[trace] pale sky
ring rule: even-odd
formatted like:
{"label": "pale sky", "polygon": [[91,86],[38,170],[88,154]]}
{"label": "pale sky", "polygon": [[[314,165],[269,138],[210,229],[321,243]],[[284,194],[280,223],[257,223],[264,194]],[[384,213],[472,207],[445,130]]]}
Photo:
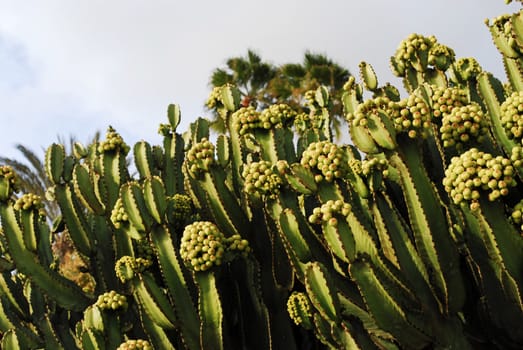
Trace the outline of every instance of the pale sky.
{"label": "pale sky", "polygon": [[484,68],[505,82],[501,60],[483,20],[519,10],[519,4],[505,5],[503,0],[358,0],[295,1],[287,0],[244,1],[236,0],[207,1],[143,0],[0,0],[0,156],[21,158],[14,145],[20,143],[40,153],[59,136],[66,138],[72,135],[84,143],[99,129],[104,134],[108,125],[112,125],[131,145],[140,139],[159,144],[158,125],[166,121],[166,108],[169,103],[181,104],[182,122],[178,131],[185,131],[189,123],[197,117],[209,115],[202,106],[210,90],[208,83],[212,69],[223,65],[228,57],[244,55],[249,47],[259,53],[264,60],[277,64],[301,62],[305,50],[324,54],[357,75],[359,61],[365,61],[374,66],[381,84],[389,81],[400,88],[402,83],[389,72],[388,63],[399,43],[411,33],[436,36],[439,42],[453,48],[458,58],[474,56]]}

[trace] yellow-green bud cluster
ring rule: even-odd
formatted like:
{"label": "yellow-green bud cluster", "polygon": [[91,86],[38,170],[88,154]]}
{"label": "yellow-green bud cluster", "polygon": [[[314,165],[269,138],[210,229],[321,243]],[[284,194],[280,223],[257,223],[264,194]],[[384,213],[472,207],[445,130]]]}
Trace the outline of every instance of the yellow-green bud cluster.
{"label": "yellow-green bud cluster", "polygon": [[129,152],[130,148],[124,141],[122,137],[110,126],[106,134],[106,139],[100,142],[98,146],[98,152],[101,153],[113,151],[121,151],[125,156]]}
{"label": "yellow-green bud cluster", "polygon": [[418,70],[423,70],[427,67],[423,67],[417,64],[413,66],[412,62],[420,62],[420,57],[428,57],[430,49],[438,42],[434,36],[426,37],[419,34],[413,33],[400,43],[392,60],[394,61],[393,68],[393,72],[396,76],[403,77],[406,68],[412,67]]}
{"label": "yellow-green bud cluster", "polygon": [[465,58],[461,58],[456,61],[453,67],[453,71],[455,76],[459,80],[463,82],[467,81],[476,77],[482,72],[482,68],[474,57],[467,57]]}
{"label": "yellow-green bud cluster", "polygon": [[189,196],[182,194],[176,194],[169,199],[173,206],[172,215],[175,222],[182,222],[188,218],[193,214],[193,206],[191,198]]}
{"label": "yellow-green bud cluster", "polygon": [[0,167],[0,177],[10,182],[10,184],[14,186],[19,184],[19,180],[17,175],[11,167],[7,165],[3,165],[1,166]]}
{"label": "yellow-green bud cluster", "polygon": [[446,115],[450,113],[454,107],[460,107],[468,104],[468,99],[466,91],[455,87],[446,88],[442,87],[433,87],[432,103],[433,115],[436,119],[439,119]]}
{"label": "yellow-green bud cluster", "polygon": [[511,214],[511,218],[514,224],[518,225],[519,227],[520,232],[523,236],[523,200],[522,200],[516,204],[513,209]]}
{"label": "yellow-green bud cluster", "polygon": [[497,199],[501,196],[506,196],[509,192],[509,188],[516,185],[515,172],[510,160],[500,156],[495,157],[488,153],[482,152],[475,148],[471,148],[458,157],[453,157],[449,166],[445,172],[443,183],[445,190],[449,193],[455,204],[459,204],[463,202],[469,202],[472,210],[477,209],[479,204],[477,202],[480,197],[480,191],[488,192],[488,198],[491,202]]}
{"label": "yellow-green bud cluster", "polygon": [[295,291],[291,293],[287,302],[287,310],[290,317],[296,325],[304,327],[306,329],[311,329],[313,325],[312,320],[313,316],[311,303],[308,297],[305,293]]}
{"label": "yellow-green bud cluster", "polygon": [[337,226],[338,222],[336,216],[340,216],[346,218],[349,214],[351,210],[351,205],[347,203],[342,200],[329,200],[320,207],[314,208],[312,213],[309,217],[309,222],[315,224],[327,223],[332,226]]}
{"label": "yellow-green bud cluster", "polygon": [[399,107],[397,103],[391,100],[385,96],[381,96],[373,99],[368,99],[363,102],[359,104],[357,110],[353,113],[348,113],[347,118],[351,123],[352,125],[359,126],[367,126],[367,116],[370,114],[377,114],[379,110],[387,115],[393,120],[399,116]]}
{"label": "yellow-green bud cluster", "polygon": [[211,92],[205,104],[208,109],[213,109],[222,104],[223,104],[222,99],[222,88],[221,86],[219,87],[214,87]]}
{"label": "yellow-green bud cluster", "polygon": [[358,159],[352,158],[353,159],[349,159],[348,164],[353,173],[359,175],[363,174],[362,161]]}
{"label": "yellow-green bud cluster", "polygon": [[118,198],[113,209],[112,208],[110,220],[117,229],[121,228],[123,224],[129,223],[129,219],[127,214],[123,206],[123,204],[121,198]]}
{"label": "yellow-green bud cluster", "polygon": [[309,129],[316,129],[318,128],[314,128],[313,124],[312,120],[313,121],[308,113],[301,113],[297,114],[294,120],[294,125],[296,129],[299,133],[303,133],[307,131]]}
{"label": "yellow-green bud cluster", "polygon": [[419,136],[425,138],[430,127],[431,114],[429,107],[421,97],[411,94],[408,98],[401,100],[398,104],[400,110],[397,116],[393,119],[395,128],[398,132],[407,133],[410,138],[415,138]]}
{"label": "yellow-green bud cluster", "polygon": [[126,296],[120,294],[113,290],[99,295],[95,305],[102,310],[125,310],[128,305]]}
{"label": "yellow-green bud cluster", "polygon": [[[18,192],[20,188],[20,181],[18,176],[10,166],[4,165],[0,167],[0,189],[6,188],[8,193],[0,194],[4,198],[0,198],[0,200],[5,200],[9,198],[13,192]],[[5,185],[2,185],[1,181],[5,183]]]}
{"label": "yellow-green bud cluster", "polygon": [[483,142],[488,131],[488,125],[483,112],[478,104],[473,101],[471,104],[464,106],[453,108],[450,114],[446,114],[443,118],[441,127],[440,128],[441,139],[445,148],[454,147],[459,151],[463,150],[465,145],[470,142],[482,143]]}
{"label": "yellow-green bud cluster", "polygon": [[215,148],[213,144],[206,138],[202,138],[200,142],[194,144],[188,152],[186,158],[189,170],[194,176],[202,172],[207,172],[212,164],[214,163],[214,158]]}
{"label": "yellow-green bud cluster", "polygon": [[279,189],[283,182],[281,178],[272,168],[272,164],[268,161],[260,160],[262,161],[250,163],[243,167],[242,175],[245,180],[244,191],[249,194],[256,194],[262,196],[276,197],[279,192]]}
{"label": "yellow-green bud cluster", "polygon": [[348,169],[348,159],[346,151],[341,147],[328,141],[312,142],[302,154],[301,163],[304,167],[317,170],[322,173],[315,176],[315,181],[318,182],[325,180],[331,182],[336,178],[342,178],[346,176]]}
{"label": "yellow-green bud cluster", "polygon": [[263,110],[260,116],[260,121],[262,124],[264,129],[280,128],[287,124],[288,121],[293,119],[296,115],[296,112],[289,106],[285,104],[274,104]]}
{"label": "yellow-green bud cluster", "polygon": [[296,113],[291,107],[285,104],[275,104],[264,110],[261,113],[257,111],[251,106],[241,108],[233,114],[235,127],[238,131],[240,135],[243,135],[254,129],[264,129],[268,130],[274,128],[282,128],[287,122],[295,117]]}
{"label": "yellow-green bud cluster", "polygon": [[251,130],[260,127],[260,117],[261,113],[257,111],[252,105],[247,107],[243,107],[233,113],[232,117],[233,119],[233,124],[234,128],[238,131],[241,136],[247,133]]}
{"label": "yellow-green bud cluster", "polygon": [[121,344],[116,350],[153,350],[153,348],[151,344],[146,340],[139,339],[137,340],[128,340]]}
{"label": "yellow-green bud cluster", "polygon": [[389,173],[389,165],[386,159],[373,158],[369,158],[362,161],[362,174],[366,176],[367,176],[373,172],[373,171],[377,171],[381,172],[384,177],[387,177]]}
{"label": "yellow-green bud cluster", "polygon": [[26,194],[25,194],[16,200],[14,207],[17,210],[29,210],[34,209],[39,210],[43,208],[43,203],[41,197],[38,195],[30,193]]}
{"label": "yellow-green bud cluster", "polygon": [[180,248],[180,254],[185,263],[191,267],[196,271],[206,271],[212,267],[221,265],[224,254],[226,249],[225,238],[216,225],[207,221],[197,221],[185,227],[181,241]]}
{"label": "yellow-green bud cluster", "polygon": [[141,239],[139,240],[133,240],[134,245],[135,249],[135,255],[140,258],[142,258],[147,261],[152,261],[154,257],[154,252],[153,247],[152,247],[150,242],[146,239]]}
{"label": "yellow-green bud cluster", "polygon": [[448,69],[451,64],[455,61],[455,54],[454,50],[442,44],[437,43],[429,50],[428,63],[433,66],[439,70],[444,71]]}
{"label": "yellow-green bud cluster", "polygon": [[244,257],[246,257],[251,250],[251,249],[247,240],[246,239],[242,239],[240,235],[239,234],[235,234],[225,239],[224,242],[227,247],[227,251],[235,251],[239,253]]}
{"label": "yellow-green bud cluster", "polygon": [[519,141],[523,140],[523,91],[521,91],[512,93],[502,104],[501,107],[501,123],[505,130],[505,131],[509,138]]}
{"label": "yellow-green bud cluster", "polygon": [[294,125],[297,131],[303,133],[310,129],[317,130],[321,129],[326,121],[326,119],[322,113],[300,113],[295,116],[294,121]]}
{"label": "yellow-green bud cluster", "polygon": [[309,105],[314,105],[315,101],[316,90],[309,90],[305,92],[304,97],[306,105],[311,106]]}
{"label": "yellow-green bud cluster", "polygon": [[142,272],[152,265],[152,261],[141,257],[135,258],[131,256],[124,256],[116,261],[115,268],[116,276],[123,282],[129,281],[137,274]]}
{"label": "yellow-green bud cluster", "polygon": [[523,166],[523,147],[521,146],[516,146],[512,148],[511,153],[511,161],[513,165],[515,168],[519,168]]}

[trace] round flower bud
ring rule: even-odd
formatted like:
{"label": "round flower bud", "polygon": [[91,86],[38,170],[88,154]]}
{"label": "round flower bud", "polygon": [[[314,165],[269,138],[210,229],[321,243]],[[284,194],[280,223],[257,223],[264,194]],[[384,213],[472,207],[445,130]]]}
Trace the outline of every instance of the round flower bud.
{"label": "round flower bud", "polygon": [[193,204],[191,199],[189,196],[182,194],[176,194],[173,196],[168,198],[168,208],[167,212],[169,221],[177,225],[186,223],[192,216],[194,212]]}
{"label": "round flower bud", "polygon": [[523,147],[521,146],[516,146],[512,148],[511,153],[511,158],[510,158],[512,163],[515,168],[519,168],[523,166]]}
{"label": "round flower bud", "polygon": [[16,201],[14,205],[14,209],[19,210],[33,210],[31,209],[39,210],[43,209],[44,206],[41,197],[35,194],[30,193],[22,195],[20,198],[19,197]]}
{"label": "round flower bud", "polygon": [[430,122],[431,116],[430,109],[423,99],[415,94],[411,94],[409,97],[398,102],[399,111],[393,119],[395,128],[398,133],[406,133],[411,138],[415,138],[419,136],[423,138],[427,136],[428,131],[430,127]]}
{"label": "round flower bud", "polygon": [[153,348],[151,344],[146,340],[139,339],[137,340],[128,340],[121,344],[116,350],[153,350]]}
{"label": "round flower bud", "polygon": [[384,177],[388,174],[389,165],[386,159],[371,158],[367,158],[361,162],[361,166],[362,172],[363,175],[368,176],[374,171],[376,171],[381,172]]}
{"label": "round flower bud", "polygon": [[238,131],[241,136],[249,132],[250,130],[262,127],[262,123],[260,117],[261,113],[257,111],[253,106],[249,106],[241,108],[232,114],[233,125],[234,129]]}
{"label": "round flower bud", "polygon": [[316,170],[320,173],[315,176],[316,181],[319,182],[323,180],[331,182],[336,178],[344,178],[348,171],[348,157],[345,149],[335,144],[328,141],[312,142],[302,154],[301,164],[305,167],[311,169]]}
{"label": "round flower bud", "polygon": [[146,239],[138,239],[140,240],[135,239],[134,241],[133,239],[133,245],[135,253],[135,256],[138,258],[135,260],[142,259],[149,262],[153,261],[154,257],[154,252],[153,247],[150,242]]}
{"label": "round flower bud", "polygon": [[461,58],[457,60],[453,66],[453,72],[456,78],[461,82],[465,82],[476,78],[482,71],[481,67],[475,58],[471,57]]}
{"label": "round flower bud", "polygon": [[520,233],[523,237],[523,200],[522,200],[516,204],[512,210],[511,215],[510,217],[513,223],[517,226],[520,231]]}
{"label": "round flower bud", "polygon": [[125,211],[121,198],[118,198],[113,209],[112,208],[110,219],[113,224],[117,229],[121,228],[130,221],[129,220],[127,213]]}
{"label": "round flower bud", "polygon": [[241,238],[241,236],[237,234],[235,234],[230,237],[225,239],[224,242],[227,247],[227,251],[233,252],[233,251],[237,252],[244,257],[248,257],[247,256],[251,250],[251,249],[247,240]]}
{"label": "round flower bud", "polygon": [[280,128],[284,127],[286,124],[296,116],[296,112],[289,106],[285,104],[276,104],[268,107],[267,109],[263,110],[260,116],[260,122],[265,125],[264,129]]}
{"label": "round flower bud", "polygon": [[0,201],[5,201],[9,199],[12,195],[14,193],[18,192],[20,188],[20,182],[19,178],[12,168],[12,167],[5,165],[0,166]]}
{"label": "round flower bud", "polygon": [[129,256],[123,256],[116,262],[115,267],[116,276],[123,282],[131,280],[137,274],[142,272],[152,265],[152,261],[141,257],[136,258]]}
{"label": "round flower bud", "polygon": [[437,69],[443,71],[447,70],[451,64],[455,61],[455,55],[454,50],[442,44],[437,43],[429,50],[428,63],[433,66]]}
{"label": "round flower bud", "polygon": [[471,104],[459,107],[453,108],[451,112],[443,116],[442,125],[440,128],[440,136],[445,148],[455,147],[456,151],[462,151],[466,145],[472,142],[477,143],[482,143],[488,131],[488,125],[483,112],[478,104],[473,101]]}
{"label": "round flower bud", "polygon": [[348,164],[350,168],[355,174],[359,175],[363,174],[362,161],[358,159],[352,158],[350,160],[349,158]]}
{"label": "round flower bud", "polygon": [[467,94],[464,90],[454,87],[433,87],[432,102],[432,113],[436,121],[441,120],[443,116],[450,113],[454,107],[460,107],[469,104]]}
{"label": "round flower bud", "polygon": [[120,152],[124,155],[127,155],[131,148],[126,144],[121,136],[111,127],[109,127],[106,134],[106,140],[99,142],[98,147],[98,153],[111,152]]}
{"label": "round flower bud", "polygon": [[94,304],[102,310],[114,311],[117,310],[125,310],[128,305],[126,296],[120,294],[113,290],[112,291],[104,293],[98,296],[98,300]]}
{"label": "round flower bud", "polygon": [[515,171],[510,160],[500,156],[495,157],[490,154],[482,152],[475,148],[471,148],[458,157],[453,157],[449,166],[446,170],[443,184],[447,193],[449,193],[455,204],[459,204],[463,202],[470,203],[471,209],[478,208],[477,203],[481,193],[487,193],[489,201],[494,201],[500,197],[508,195],[508,191],[509,187],[514,187],[517,183],[515,179]]}
{"label": "round flower bud", "polygon": [[[436,45],[437,41],[434,36],[426,37],[419,34],[410,34],[407,39],[401,41],[392,60],[393,60],[393,65],[396,69],[393,69],[393,73],[401,77],[404,73],[406,67],[411,67],[419,71],[423,71],[427,68],[421,63],[423,62],[422,57],[428,57],[430,48],[431,49]],[[435,52],[434,59],[441,56],[439,52]],[[413,64],[414,61],[418,64]],[[429,62],[425,62],[426,65]],[[398,68],[402,67],[402,69],[398,69]]]}
{"label": "round flower bud", "polygon": [[215,224],[207,221],[197,221],[185,227],[180,245],[180,255],[184,262],[195,271],[206,271],[212,267],[221,265],[225,253],[226,245],[225,238],[218,228]]}
{"label": "round flower bud", "polygon": [[389,97],[384,96],[380,96],[373,99],[368,99],[358,105],[357,110],[353,113],[348,113],[347,116],[348,121],[353,125],[358,126],[363,126],[367,125],[367,116],[371,114],[375,114],[381,111],[387,115],[393,120],[399,116],[399,107],[396,102],[392,101]]}
{"label": "round flower bud", "polygon": [[195,176],[203,172],[207,172],[212,164],[214,163],[214,158],[215,148],[213,144],[206,138],[202,138],[200,142],[194,144],[188,152],[186,157],[187,167],[190,173]]}
{"label": "round flower bud", "polygon": [[304,327],[306,329],[312,329],[313,325],[313,319],[312,307],[309,299],[307,295],[302,292],[297,292],[295,291],[291,293],[287,302],[287,310],[290,317],[296,325]]}
{"label": "round flower bud", "polygon": [[521,91],[512,93],[502,104],[501,107],[501,123],[508,137],[520,143],[523,139],[523,91]]}
{"label": "round flower bud", "polygon": [[238,131],[241,136],[255,129],[264,129],[281,128],[296,116],[296,112],[289,106],[285,104],[276,104],[270,106],[261,112],[256,111],[253,106],[242,107],[232,115],[234,128]]}
{"label": "round flower bud", "polygon": [[294,118],[294,126],[298,132],[298,133],[302,134],[310,130],[320,130],[325,124],[328,120],[323,113],[298,113]]}
{"label": "round flower bud", "polygon": [[218,87],[214,87],[210,93],[210,94],[205,104],[208,109],[214,109],[222,105],[223,104],[222,99],[222,87],[220,86]]}
{"label": "round flower bud", "polygon": [[314,208],[312,213],[309,217],[309,222],[314,224],[318,224],[325,223],[333,226],[337,226],[337,219],[335,219],[335,216],[340,217],[347,218],[350,213],[351,209],[351,205],[341,200],[329,200],[320,207]]}
{"label": "round flower bud", "polygon": [[244,192],[255,195],[266,196],[272,198],[276,197],[279,192],[279,189],[282,183],[282,180],[278,173],[274,171],[271,163],[263,160],[258,162],[252,162],[244,166],[242,173],[242,175],[245,181],[244,186]]}

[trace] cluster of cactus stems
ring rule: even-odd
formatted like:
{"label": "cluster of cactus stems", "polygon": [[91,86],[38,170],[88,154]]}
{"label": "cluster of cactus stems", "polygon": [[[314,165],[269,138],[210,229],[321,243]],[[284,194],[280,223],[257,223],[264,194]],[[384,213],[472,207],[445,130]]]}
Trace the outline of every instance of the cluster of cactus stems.
{"label": "cluster of cactus stems", "polygon": [[[380,87],[371,65],[360,63],[360,83],[352,76],[345,85],[343,99],[351,144],[334,144],[330,127],[328,91],[322,87],[304,96],[310,114],[299,114],[281,103],[261,111],[240,105],[240,93],[231,85],[213,89],[211,100],[227,124],[227,132],[212,138],[207,119],[197,119],[183,135],[177,132],[181,112],[176,104],[168,106],[168,123],[159,125],[164,144],[153,146],[143,140],[131,147],[110,127],[104,140],[86,147],[76,144],[71,155],[58,143],[48,147],[44,168],[53,185],[44,198],[19,192],[17,176],[9,167],[0,167],[0,347],[6,349],[303,349],[307,348],[356,349],[412,349],[433,348],[482,349],[523,347],[523,150],[523,11],[487,23],[503,58],[508,80],[506,85],[481,68],[474,58],[455,59],[454,51],[432,38],[414,33],[402,42],[390,62],[394,73],[403,80],[407,96],[402,99],[397,88],[389,84]],[[53,236],[68,234],[94,282],[90,289],[72,282],[59,273],[52,249]],[[50,225],[42,203],[46,200],[58,203],[62,215]],[[135,174],[130,170],[129,154],[132,150]]]}

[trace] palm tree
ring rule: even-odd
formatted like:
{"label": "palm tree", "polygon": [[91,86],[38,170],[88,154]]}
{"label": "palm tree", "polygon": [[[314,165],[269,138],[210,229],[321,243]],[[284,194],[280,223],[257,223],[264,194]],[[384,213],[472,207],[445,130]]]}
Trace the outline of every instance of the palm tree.
{"label": "palm tree", "polygon": [[[227,84],[233,84],[239,89],[242,99],[242,106],[254,105],[263,108],[271,102],[267,100],[267,85],[276,74],[277,70],[272,64],[262,61],[261,57],[252,50],[249,49],[245,57],[235,57],[229,58],[226,62],[226,68],[218,68],[213,71],[211,76],[210,83],[212,87],[220,87]],[[215,113],[215,117],[212,121],[211,126],[215,131],[222,132],[225,130],[225,121]]]}
{"label": "palm tree", "polygon": [[[60,217],[60,209],[56,202],[47,199],[46,191],[54,185],[46,175],[44,161],[33,151],[21,144],[15,146],[17,150],[21,152],[27,163],[12,158],[0,157],[0,165],[8,165],[12,167],[20,178],[19,187],[23,193],[32,193],[41,197],[48,220],[52,223]],[[92,278],[89,274],[84,272],[86,263],[76,250],[66,230],[55,234],[53,241],[53,251],[59,263],[59,269],[65,277],[69,278],[80,286],[87,289],[93,289]],[[72,150],[76,141],[74,137],[70,137],[69,142],[69,149]],[[92,139],[91,143],[98,142],[100,135],[98,131]],[[58,136],[58,142],[65,145],[68,143]]]}
{"label": "palm tree", "polygon": [[[240,90],[243,106],[252,105],[261,109],[275,103],[286,103],[299,112],[308,112],[304,106],[304,96],[307,91],[316,89],[322,85],[327,87],[331,96],[332,108],[335,129],[339,132],[340,121],[344,120],[341,99],[342,87],[351,75],[349,71],[324,55],[310,52],[306,52],[302,63],[289,63],[276,67],[269,63],[263,62],[255,52],[248,50],[246,57],[233,57],[226,61],[227,68],[216,68],[211,75],[210,83],[213,88],[222,86],[226,84],[234,84]],[[216,131],[223,132],[225,128],[222,118],[218,117],[218,112],[215,116],[211,124]]]}
{"label": "palm tree", "polygon": [[60,212],[56,202],[46,200],[46,190],[52,186],[51,181],[47,178],[43,161],[36,153],[25,146],[21,144],[14,146],[23,156],[27,163],[12,158],[0,157],[0,165],[8,165],[16,172],[20,179],[20,189],[25,193],[34,193],[42,198],[47,216],[51,221],[58,217]]}
{"label": "palm tree", "polygon": [[343,113],[343,106],[341,99],[343,86],[347,81],[351,75],[349,70],[336,63],[323,54],[314,53],[307,51],[304,55],[303,63],[299,64],[291,63],[283,65],[279,68],[277,76],[271,80],[269,84],[268,89],[277,102],[283,101],[299,111],[306,112],[303,107],[304,98],[306,91],[315,90],[320,86],[328,87],[331,103],[330,111],[333,118],[333,126],[339,136],[341,123],[345,120]]}

